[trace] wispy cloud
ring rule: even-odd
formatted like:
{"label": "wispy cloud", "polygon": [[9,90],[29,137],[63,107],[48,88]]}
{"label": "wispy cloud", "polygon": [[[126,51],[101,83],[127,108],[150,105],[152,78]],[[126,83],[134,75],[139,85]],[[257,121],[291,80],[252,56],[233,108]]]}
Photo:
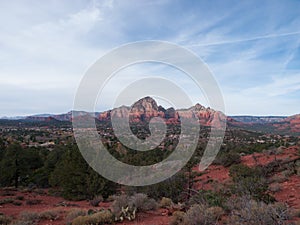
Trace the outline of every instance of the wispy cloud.
{"label": "wispy cloud", "polygon": [[[172,1],[168,0],[142,1],[135,0],[129,1],[91,1],[77,0],[72,2],[64,1],[52,1],[40,3],[35,1],[0,1],[0,91],[1,115],[14,115],[46,112],[63,112],[71,109],[74,95],[81,78],[92,63],[112,48],[127,42],[156,39],[174,42],[191,50],[201,57],[211,69],[223,92],[228,114],[294,114],[300,112],[300,105],[296,103],[300,96],[299,78],[300,72],[300,55],[299,51],[300,37],[300,2],[296,1],[225,1]],[[108,107],[113,98],[123,86],[143,77],[139,74],[157,74],[176,81],[181,88],[187,91],[193,101],[207,104],[203,95],[184,75],[169,69],[147,65],[130,69],[118,75],[106,89],[107,97],[102,108]]]}

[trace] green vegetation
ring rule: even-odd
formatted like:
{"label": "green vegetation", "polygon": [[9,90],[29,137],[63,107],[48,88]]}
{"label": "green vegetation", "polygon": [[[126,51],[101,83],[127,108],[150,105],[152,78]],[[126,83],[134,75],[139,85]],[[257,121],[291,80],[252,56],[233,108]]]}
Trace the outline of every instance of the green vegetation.
{"label": "green vegetation", "polygon": [[257,224],[267,225],[272,224],[285,224],[285,221],[289,219],[290,215],[289,211],[286,205],[282,204],[283,203],[267,204],[260,201],[256,201],[252,199],[248,196],[243,196],[238,198],[232,199],[228,202],[228,206],[232,209],[230,216],[228,219],[228,224],[244,224],[248,225]]}
{"label": "green vegetation", "polygon": [[[78,209],[74,209],[67,214],[66,219],[67,224],[107,224],[125,220],[134,220],[137,213],[156,209],[159,205],[169,215],[173,215],[171,221],[172,225],[181,224],[187,225],[200,224],[214,224],[228,219],[227,224],[280,224],[288,218],[288,208],[274,202],[274,198],[270,194],[281,190],[279,183],[298,171],[300,163],[294,165],[290,168],[280,167],[280,161],[278,160],[264,166],[252,168],[241,164],[241,156],[257,152],[267,153],[271,157],[284,149],[275,146],[284,146],[288,143],[297,142],[297,138],[269,135],[241,130],[227,130],[222,148],[214,163],[229,168],[231,181],[223,187],[214,189],[213,183],[207,184],[212,186],[212,190],[194,190],[196,178],[201,179],[199,173],[194,170],[195,166],[200,160],[206,146],[209,128],[205,127],[200,131],[200,139],[196,150],[192,158],[182,170],[164,182],[144,187],[132,187],[122,186],[109,181],[97,174],[85,161],[76,145],[69,128],[51,128],[29,130],[23,128],[17,128],[7,131],[1,131],[3,135],[0,139],[0,187],[11,187],[3,190],[0,205],[10,204],[21,205],[36,205],[42,202],[38,199],[29,199],[27,195],[14,197],[14,190],[22,190],[35,194],[42,195],[46,194],[43,188],[50,188],[49,193],[54,193],[70,200],[88,200],[92,209],[87,211]],[[121,161],[134,165],[149,165],[162,160],[169,156],[176,147],[180,130],[177,126],[168,125],[167,135],[162,143],[152,151],[146,152],[141,152],[130,149],[120,143],[111,130],[111,125],[103,123],[97,125],[106,132],[100,134],[103,142],[111,154]],[[39,213],[25,212],[21,214],[19,220],[12,223],[16,225],[35,224],[42,220],[55,220],[60,217],[60,212],[52,211]],[[149,129],[133,126],[132,130],[139,137],[143,139],[149,135]],[[92,207],[102,206],[101,202],[106,202],[111,200],[111,210],[98,210]],[[9,223],[11,218],[0,215],[0,224]],[[270,178],[274,171],[281,172],[277,178]],[[253,217],[252,222],[247,223],[250,219],[248,214]],[[49,146],[44,144],[49,142],[54,143]],[[207,182],[213,181],[208,177]],[[276,181],[271,179],[281,179]]]}
{"label": "green vegetation", "polygon": [[72,225],[86,225],[95,224],[102,225],[109,224],[113,223],[113,215],[111,211],[107,210],[103,210],[101,211],[91,215],[85,216],[80,216],[73,220]]}
{"label": "green vegetation", "polygon": [[221,151],[215,160],[214,163],[218,165],[223,165],[224,167],[228,167],[234,164],[237,164],[241,162],[241,158],[239,153],[231,152],[225,153]]}
{"label": "green vegetation", "polygon": [[201,225],[216,224],[217,222],[224,213],[222,208],[218,207],[212,207],[210,208],[205,205],[197,204],[195,204],[190,208],[184,216],[183,219],[183,225]]}
{"label": "green vegetation", "polygon": [[58,219],[61,212],[58,210],[50,210],[46,211],[38,212],[25,211],[21,212],[19,217],[18,220],[14,221],[13,221],[12,225],[30,225],[37,224],[38,222],[47,220],[51,221],[56,220]]}
{"label": "green vegetation", "polygon": [[0,224],[2,225],[6,225],[10,224],[10,223],[12,220],[12,218],[4,215],[0,215]]}
{"label": "green vegetation", "polygon": [[224,207],[224,203],[226,199],[225,196],[218,192],[214,192],[209,190],[200,190],[192,196],[189,201],[190,206],[191,205],[198,204],[204,204],[209,206],[210,207],[218,206],[219,207]]}
{"label": "green vegetation", "polygon": [[235,165],[231,166],[230,171],[230,176],[231,176],[234,183],[233,182],[232,189],[233,193],[240,195],[248,194],[258,201],[263,201],[267,203],[272,202],[274,202],[274,198],[268,194],[266,193],[268,189],[268,186],[267,181],[264,176],[261,168],[251,168],[247,166],[242,164],[237,164],[239,165]]}
{"label": "green vegetation", "polygon": [[170,198],[163,197],[160,202],[159,206],[162,208],[165,208],[170,207],[174,204]]}
{"label": "green vegetation", "polygon": [[76,145],[69,145],[65,151],[63,155],[56,165],[54,170],[50,176],[50,184],[54,187],[59,188],[63,197],[67,199],[79,200],[86,199],[91,199],[97,195],[102,195],[107,198],[109,195],[114,193],[116,185],[113,184],[102,177],[91,168],[89,166],[80,153]]}
{"label": "green vegetation", "polygon": [[146,195],[142,193],[137,193],[131,196],[127,195],[114,196],[114,200],[112,204],[112,211],[115,216],[116,221],[126,219],[131,220],[135,218],[135,214],[138,212],[143,212],[151,210],[155,210],[158,206],[157,202],[153,199],[150,198]]}
{"label": "green vegetation", "polygon": [[13,185],[17,188],[20,184],[24,185],[29,184],[29,177],[33,175],[34,171],[39,168],[43,165],[39,150],[34,148],[23,149],[19,144],[13,144],[3,151],[3,157],[0,163],[0,172],[1,170],[0,179],[0,184],[3,186],[9,186]]}

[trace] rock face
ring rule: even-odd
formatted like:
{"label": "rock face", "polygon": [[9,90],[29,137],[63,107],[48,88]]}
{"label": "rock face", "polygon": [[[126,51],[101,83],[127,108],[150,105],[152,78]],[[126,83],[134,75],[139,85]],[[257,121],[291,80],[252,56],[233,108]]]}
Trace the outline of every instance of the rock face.
{"label": "rock face", "polygon": [[135,122],[144,121],[148,121],[153,117],[158,117],[158,116],[163,118],[164,116],[164,112],[159,110],[163,110],[161,106],[160,109],[155,101],[155,100],[149,97],[144,97],[146,98],[141,99],[134,104],[131,109],[129,114],[130,116],[130,120]]}
{"label": "rock face", "polygon": [[[198,104],[187,109],[176,110],[172,108],[165,109],[163,106],[158,106],[155,100],[150,97],[146,97],[139,100],[130,107],[126,106],[122,106],[115,109],[102,112],[90,113],[82,111],[73,111],[65,114],[55,115],[51,115],[45,114],[26,117],[20,120],[25,120],[43,122],[58,122],[63,121],[72,122],[72,120],[78,120],[85,121],[87,118],[94,117],[97,121],[110,122],[112,118],[129,118],[130,121],[135,123],[144,122],[149,122],[154,117],[160,117],[168,124],[179,124],[181,118],[192,119],[197,119],[201,126],[208,126],[221,127],[226,121],[228,127],[255,131],[269,133],[273,133],[287,135],[300,135],[300,114],[288,117],[280,116],[228,116],[228,117],[221,112],[203,106]],[[72,114],[75,112],[75,116]]]}
{"label": "rock face", "polygon": [[300,132],[300,114],[296,115],[295,115],[287,118],[285,121],[288,121],[290,124],[291,131],[296,132]]}
{"label": "rock face", "polygon": [[[254,117],[248,116],[240,118],[234,117],[228,117],[227,120],[228,124],[231,125],[245,129],[268,133],[275,133],[277,134],[299,136],[300,134],[300,114],[298,114],[293,116],[287,117],[276,117],[272,116],[268,117]],[[246,120],[246,122],[240,122],[241,120],[239,119]]]}
{"label": "rock face", "polygon": [[123,106],[112,110],[101,113],[97,116],[100,121],[109,121],[113,117],[120,118],[124,118],[129,116],[131,122],[137,122],[150,121],[151,118],[156,117],[160,117],[164,119],[167,123],[171,124],[175,124],[180,122],[180,118],[188,118],[186,119],[194,118],[198,119],[201,125],[208,126],[214,125],[215,126],[220,126],[221,122],[226,120],[226,116],[222,113],[203,106],[198,104],[188,109],[178,110],[177,111],[173,108],[164,109],[162,106],[158,106],[155,100],[150,97],[145,97],[136,102],[131,108]]}
{"label": "rock face", "polygon": [[291,132],[300,133],[300,114],[299,114],[292,116],[288,117],[281,122],[272,124],[273,126],[279,130],[283,130]]}

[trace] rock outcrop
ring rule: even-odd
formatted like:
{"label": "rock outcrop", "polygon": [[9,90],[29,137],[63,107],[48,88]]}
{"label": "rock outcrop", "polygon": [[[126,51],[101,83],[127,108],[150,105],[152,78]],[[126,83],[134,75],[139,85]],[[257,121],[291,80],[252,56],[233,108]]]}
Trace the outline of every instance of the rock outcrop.
{"label": "rock outcrop", "polygon": [[131,122],[149,122],[151,118],[155,117],[159,117],[163,118],[166,122],[170,124],[179,123],[181,118],[185,118],[189,119],[194,118],[198,119],[201,125],[208,126],[214,125],[215,126],[220,126],[222,121],[226,121],[226,116],[221,112],[208,108],[198,104],[188,109],[176,110],[173,108],[164,109],[162,106],[158,106],[156,102],[153,98],[149,97],[145,97],[133,104],[131,108],[123,106],[112,110],[101,113],[97,116],[100,121],[109,121],[113,117],[118,118],[122,118],[129,117]]}

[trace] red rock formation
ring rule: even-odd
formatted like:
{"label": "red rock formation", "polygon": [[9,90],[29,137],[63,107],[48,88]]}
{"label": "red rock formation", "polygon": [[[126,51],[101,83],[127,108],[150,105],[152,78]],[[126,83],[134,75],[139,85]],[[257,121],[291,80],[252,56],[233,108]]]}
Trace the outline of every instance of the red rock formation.
{"label": "red rock formation", "polygon": [[150,97],[145,97],[136,102],[131,108],[123,106],[115,109],[111,111],[107,111],[99,114],[98,119],[101,121],[109,121],[111,116],[118,118],[124,118],[129,116],[131,122],[150,121],[151,118],[156,117],[160,117],[164,119],[167,124],[176,124],[180,122],[180,117],[190,119],[197,118],[202,126],[209,126],[213,125],[219,127],[217,126],[221,126],[221,121],[226,121],[226,117],[223,113],[203,106],[198,104],[188,109],[178,110],[172,109],[174,108],[165,109],[161,106],[157,106],[155,100]]}

